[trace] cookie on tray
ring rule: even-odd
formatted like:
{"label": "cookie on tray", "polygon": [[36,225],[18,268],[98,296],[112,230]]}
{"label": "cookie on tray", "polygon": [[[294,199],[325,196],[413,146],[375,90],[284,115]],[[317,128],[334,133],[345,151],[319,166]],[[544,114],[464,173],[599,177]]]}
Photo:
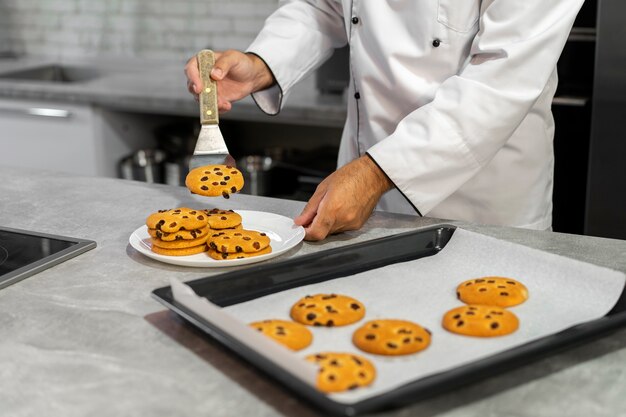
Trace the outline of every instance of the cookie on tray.
{"label": "cookie on tray", "polygon": [[307,295],[296,302],[291,309],[290,314],[293,320],[306,325],[331,327],[348,325],[357,322],[363,318],[365,314],[365,307],[360,301],[348,296],[336,294],[318,294],[314,295]]}
{"label": "cookie on tray", "polygon": [[417,324],[410,321],[393,319],[379,319],[369,321],[355,331],[352,339],[355,346],[364,351],[372,354],[392,356],[412,354],[424,350],[430,345],[431,339],[431,332],[427,329]]}
{"label": "cookie on tray", "polygon": [[216,260],[226,260],[239,259],[258,256],[268,254],[272,252],[271,245],[259,251],[253,252],[223,253],[209,247],[207,252],[210,257]]}
{"label": "cookie on tray", "polygon": [[500,307],[495,306],[475,305],[465,305],[450,310],[444,315],[442,324],[445,329],[451,332],[462,335],[478,337],[491,337],[508,335],[516,331],[519,326],[519,321],[516,315],[510,311]]}
{"label": "cookie on tray", "polygon": [[193,193],[205,196],[222,196],[228,199],[231,193],[235,193],[241,190],[244,184],[244,178],[242,173],[235,167],[226,165],[209,165],[196,168],[190,171],[186,177],[185,184],[189,190]]}
{"label": "cookie on tray", "polygon": [[180,230],[176,232],[170,233],[164,232],[160,230],[154,229],[148,229],[148,232],[152,238],[159,239],[163,241],[188,240],[192,240],[207,236],[210,230],[208,226],[202,228],[191,230]]}
{"label": "cookie on tray", "polygon": [[146,223],[149,229],[153,229],[168,233],[173,233],[182,230],[186,230],[190,231],[207,227],[208,222],[206,213],[202,210],[197,210],[185,207],[166,210],[161,210],[148,216]]}
{"label": "cookie on tray", "polygon": [[225,229],[242,228],[242,219],[241,215],[232,210],[223,210],[215,208],[210,210],[205,210],[208,217],[208,224],[211,229]]}
{"label": "cookie on tray", "polygon": [[208,238],[208,243],[211,248],[222,253],[239,253],[244,252],[248,253],[257,252],[264,249],[270,245],[270,238],[265,233],[252,230],[241,229],[239,230],[221,230],[214,233]]}
{"label": "cookie on tray", "polygon": [[275,319],[270,320],[266,320],[250,323],[249,325],[265,335],[271,338],[292,350],[297,351],[305,348],[310,345],[313,339],[313,335],[309,329],[303,325],[295,322]]}
{"label": "cookie on tray", "polygon": [[315,363],[319,369],[317,379],[317,386],[320,391],[327,393],[346,391],[368,386],[376,379],[376,370],[373,364],[367,359],[359,355],[350,353],[332,352],[323,352],[316,354],[310,355],[306,357],[307,361]]}
{"label": "cookie on tray", "polygon": [[492,305],[502,307],[511,307],[525,302],[529,297],[527,288],[520,282],[511,278],[492,276],[472,279],[462,282],[457,288],[457,297],[464,303],[469,304]]}

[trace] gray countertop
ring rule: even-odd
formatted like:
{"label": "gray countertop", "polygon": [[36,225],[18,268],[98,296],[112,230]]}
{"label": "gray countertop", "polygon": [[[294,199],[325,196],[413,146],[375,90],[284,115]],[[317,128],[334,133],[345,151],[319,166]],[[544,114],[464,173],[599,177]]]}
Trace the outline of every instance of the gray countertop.
{"label": "gray countertop", "polygon": [[[299,202],[240,195],[216,202],[192,195],[184,188],[104,178],[91,178],[0,167],[0,225],[10,227],[95,240],[98,247],[0,291],[0,416],[212,416],[315,416],[322,415],[149,297],[152,290],[168,284],[170,277],[189,280],[223,272],[206,268],[196,269],[163,264],[140,255],[128,245],[128,237],[154,210],[178,206],[207,207],[216,204],[223,208],[260,210],[295,217],[304,205]],[[411,416],[617,416],[626,414],[626,328],[607,336],[505,373],[406,407],[378,414],[390,417]],[[465,228],[507,240],[626,272],[626,241],[506,228],[462,224]],[[376,213],[361,231],[336,235],[321,243],[303,243],[271,262],[436,224],[434,219]]]}
{"label": "gray countertop", "polygon": [[[0,59],[0,98],[89,104],[115,110],[153,114],[161,114],[197,117],[198,113],[198,104],[186,90],[186,78],[183,71],[185,62],[132,59],[105,59],[57,60],[23,57],[14,59],[8,58]],[[316,90],[313,76],[296,85],[289,97],[284,108],[278,116],[268,116],[258,109],[251,98],[247,98],[238,103],[231,111],[221,116],[225,119],[300,124],[333,127],[343,127],[346,115],[346,102],[345,95],[322,95]],[[40,67],[48,65],[59,65],[70,68],[85,68],[93,71],[96,76],[91,79],[73,82],[52,82],[3,78],[3,74],[24,69]]]}

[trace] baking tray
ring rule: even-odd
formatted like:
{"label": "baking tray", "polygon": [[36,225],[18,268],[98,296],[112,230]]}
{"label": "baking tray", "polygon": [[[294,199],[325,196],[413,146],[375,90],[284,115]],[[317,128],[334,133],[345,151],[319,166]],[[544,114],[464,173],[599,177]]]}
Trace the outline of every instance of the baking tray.
{"label": "baking tray", "polygon": [[[313,405],[329,413],[348,416],[406,405],[487,377],[498,374],[573,346],[587,342],[626,325],[626,292],[623,291],[617,303],[606,316],[562,331],[465,365],[408,383],[392,391],[351,404],[337,402],[279,367],[251,348],[245,345],[173,299],[171,288],[167,286],[153,290],[152,297],[193,324],[282,384],[287,388]],[[455,230],[454,226],[444,224],[352,245],[277,262],[190,281],[186,283],[200,296],[221,307],[225,307],[296,287],[322,282],[397,263],[436,255],[449,241]]]}

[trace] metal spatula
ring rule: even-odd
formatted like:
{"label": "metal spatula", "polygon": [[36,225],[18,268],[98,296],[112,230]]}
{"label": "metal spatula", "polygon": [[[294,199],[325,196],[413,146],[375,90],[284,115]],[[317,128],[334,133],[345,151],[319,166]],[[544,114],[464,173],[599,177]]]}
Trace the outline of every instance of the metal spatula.
{"label": "metal spatula", "polygon": [[214,65],[215,61],[213,51],[209,50],[203,50],[198,53],[197,57],[199,70],[203,85],[203,89],[199,95],[201,128],[192,157],[189,164],[190,170],[202,166],[217,164],[227,164],[227,161],[232,163],[233,159],[230,155],[218,125],[219,119],[218,115],[217,94],[217,86],[215,81],[210,77],[210,73]]}

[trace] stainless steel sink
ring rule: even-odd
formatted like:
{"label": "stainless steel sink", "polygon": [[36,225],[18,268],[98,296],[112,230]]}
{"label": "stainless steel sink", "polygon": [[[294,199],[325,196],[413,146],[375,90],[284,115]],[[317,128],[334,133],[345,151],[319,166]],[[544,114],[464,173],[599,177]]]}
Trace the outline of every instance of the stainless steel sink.
{"label": "stainless steel sink", "polygon": [[53,64],[16,70],[0,73],[0,79],[15,80],[40,81],[54,83],[66,83],[83,82],[95,79],[102,75],[97,69],[88,67],[73,66]]}

